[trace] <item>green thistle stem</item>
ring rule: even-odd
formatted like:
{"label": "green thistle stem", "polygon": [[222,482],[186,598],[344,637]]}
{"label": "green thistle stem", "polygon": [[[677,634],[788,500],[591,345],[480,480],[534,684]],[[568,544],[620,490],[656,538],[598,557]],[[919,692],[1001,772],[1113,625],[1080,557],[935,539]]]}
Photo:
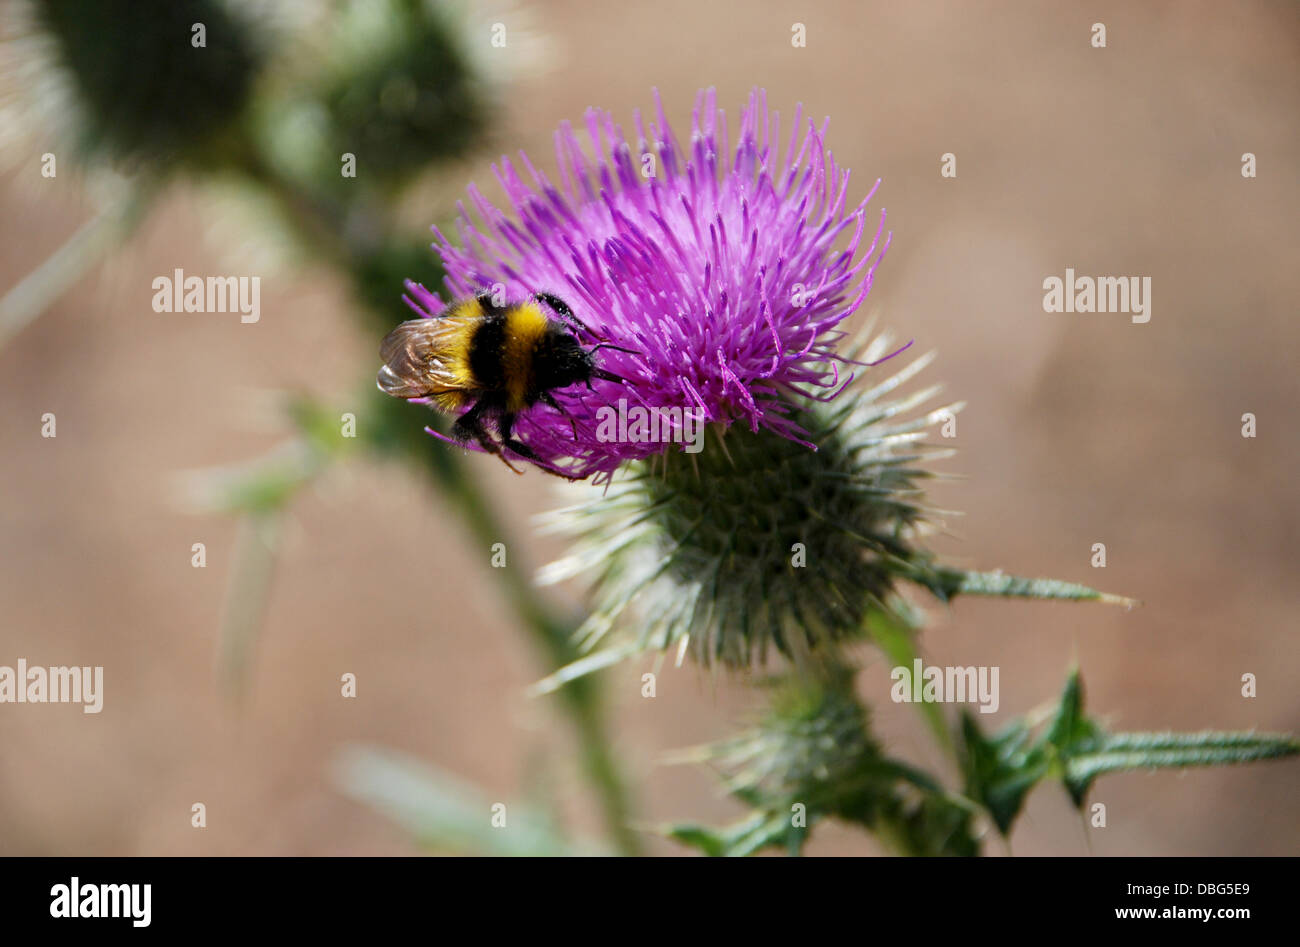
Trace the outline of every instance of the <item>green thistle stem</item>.
{"label": "green thistle stem", "polygon": [[142,219],[157,192],[156,188],[132,185],[125,195],[102,209],[48,257],[0,298],[0,348],[40,315],[94,265],[126,238]]}
{"label": "green thistle stem", "polygon": [[[631,815],[629,797],[606,731],[601,690],[597,678],[588,675],[559,691],[560,703],[576,728],[584,773],[601,800],[606,828],[621,854],[632,856],[641,853],[640,838],[630,825]],[[512,605],[549,667],[563,667],[579,657],[573,642],[573,626],[557,618],[540,599],[526,578],[527,572],[516,568],[495,570]],[[443,493],[450,498],[476,541],[485,549],[502,540],[506,533],[486,497],[464,470],[464,464],[457,457],[452,464],[437,464]],[[424,452],[451,456],[451,451],[439,450],[436,445],[424,444]]]}
{"label": "green thistle stem", "polygon": [[232,560],[234,565],[225,599],[224,613],[218,638],[218,677],[224,692],[240,701],[246,693],[252,654],[265,613],[280,540],[282,513],[279,508],[245,513],[240,519]]}

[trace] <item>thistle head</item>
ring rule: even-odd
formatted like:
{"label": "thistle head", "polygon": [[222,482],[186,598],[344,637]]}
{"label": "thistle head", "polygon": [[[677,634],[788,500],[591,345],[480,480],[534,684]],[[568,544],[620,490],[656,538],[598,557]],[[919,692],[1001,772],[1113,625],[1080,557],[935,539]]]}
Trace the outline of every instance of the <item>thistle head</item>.
{"label": "thistle head", "polygon": [[[867,209],[876,187],[851,204],[849,173],[837,166],[825,143],[825,131],[797,113],[783,145],[779,117],[768,111],[764,92],[755,90],[741,113],[734,145],[712,91],[699,95],[688,145],[680,143],[658,101],[650,121],[637,114],[630,138],[605,111],[591,110],[585,116],[590,155],[567,123],[556,132],[557,184],[521,153],[518,164],[504,158],[493,170],[511,206],[503,211],[471,185],[469,206],[461,205],[455,241],[435,230],[449,290],[455,297],[490,291],[511,302],[545,291],[563,298],[596,339],[611,345],[599,354],[601,367],[622,379],[556,393],[563,411],[541,406],[518,421],[517,436],[550,465],[578,478],[593,476],[604,482],[625,462],[679,449],[681,437],[652,441],[602,436],[597,412],[621,399],[642,411],[692,411],[692,417],[723,432],[737,422],[752,435],[767,434],[813,447],[794,406],[836,396],[853,374],[839,349],[842,323],[863,303],[888,243],[882,220]],[[408,303],[423,315],[436,315],[444,301],[417,284],[408,284]]]}

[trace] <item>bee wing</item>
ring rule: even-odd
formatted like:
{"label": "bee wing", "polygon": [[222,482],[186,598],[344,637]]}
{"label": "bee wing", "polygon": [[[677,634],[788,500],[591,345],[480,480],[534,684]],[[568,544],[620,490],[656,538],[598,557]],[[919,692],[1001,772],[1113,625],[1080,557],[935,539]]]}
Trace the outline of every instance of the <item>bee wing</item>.
{"label": "bee wing", "polygon": [[451,327],[438,319],[416,319],[402,323],[389,333],[381,343],[380,354],[385,363],[378,373],[377,380],[378,387],[387,394],[402,398],[418,398],[458,389],[459,385],[448,367],[447,350]]}

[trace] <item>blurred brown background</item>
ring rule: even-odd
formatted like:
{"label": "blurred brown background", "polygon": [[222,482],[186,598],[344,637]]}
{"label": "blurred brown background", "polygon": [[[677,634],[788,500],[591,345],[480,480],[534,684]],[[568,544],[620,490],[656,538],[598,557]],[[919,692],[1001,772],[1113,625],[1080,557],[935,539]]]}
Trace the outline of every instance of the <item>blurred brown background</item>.
{"label": "blurred brown background", "polygon": [[[1296,496],[1300,270],[1295,261],[1300,203],[1300,9],[1294,4],[697,3],[667,0],[649,5],[541,2],[526,11],[550,50],[545,70],[512,83],[497,150],[523,149],[549,170],[553,127],[600,104],[626,125],[657,85],[683,138],[696,89],[712,85],[733,115],[752,85],[766,86],[772,108],[831,116],[830,145],[863,194],[878,175],[895,240],[869,300],[892,330],[941,356],[925,375],[968,402],[949,469],[966,477],[935,488],[936,505],[966,511],[936,547],[959,564],[1076,580],[1144,600],[1142,609],[968,600],[934,611],[925,651],[937,663],[1000,665],[1003,719],[1054,698],[1072,660],[1082,665],[1091,707],[1120,729],[1300,729]],[[213,673],[217,631],[236,527],[229,519],[184,514],[172,497],[179,472],[251,458],[284,436],[255,410],[259,389],[307,390],[337,403],[377,366],[377,338],[361,335],[344,290],[327,271],[293,267],[263,277],[261,323],[241,326],[237,315],[153,313],[151,279],[179,267],[196,274],[265,272],[236,246],[219,196],[174,190],[135,237],[0,352],[0,663],[105,665],[105,711],[88,717],[76,706],[0,705],[0,854],[375,854],[415,850],[398,827],[336,793],[327,766],[342,744],[362,740],[403,749],[480,785],[492,799],[518,799],[543,753],[573,826],[595,831],[600,817],[575,774],[567,722],[522,690],[543,672],[491,583],[488,549],[474,548],[424,480],[400,465],[349,464],[296,502],[244,705],[222,698]],[[1295,854],[1300,833],[1295,806],[1298,762],[1104,777],[1091,796],[1108,807],[1108,828],[1087,830],[1055,785],[1036,791],[1011,843],[1016,854],[1123,854]],[[666,668],[654,701],[638,696],[642,661],[611,673],[612,727],[644,819],[726,820],[739,814],[705,771],[658,764],[663,752],[729,733],[755,699],[742,683]],[[38,146],[0,181],[0,287],[10,287],[68,237],[88,211],[75,173],[41,179]],[[1071,266],[1080,274],[1151,276],[1153,318],[1042,312],[1042,280]],[[509,566],[532,569],[560,547],[534,538],[525,518],[556,504],[556,482],[475,459],[515,526]],[[912,709],[888,703],[888,669],[871,655],[860,685],[895,753],[938,766]],[[494,195],[487,153],[446,182],[447,201],[411,213],[441,223],[470,178]],[[816,834],[810,854],[874,853],[873,841],[831,825]],[[358,675],[358,699],[339,697],[342,673]],[[1107,544],[1108,569],[1089,567],[1092,543]],[[191,568],[191,543],[207,543],[208,568]],[[57,414],[58,438],[40,438],[42,413]],[[207,804],[208,828],[190,828],[192,803]],[[1258,438],[1239,436],[1243,412],[1258,416]],[[1259,697],[1242,699],[1240,676],[1258,675]],[[808,48],[791,48],[792,23],[807,24]],[[1107,49],[1090,47],[1092,23],[1107,25]],[[1257,155],[1258,178],[1241,177],[1242,152]],[[944,152],[957,155],[957,178],[939,176]],[[394,285],[393,323],[405,316]]]}

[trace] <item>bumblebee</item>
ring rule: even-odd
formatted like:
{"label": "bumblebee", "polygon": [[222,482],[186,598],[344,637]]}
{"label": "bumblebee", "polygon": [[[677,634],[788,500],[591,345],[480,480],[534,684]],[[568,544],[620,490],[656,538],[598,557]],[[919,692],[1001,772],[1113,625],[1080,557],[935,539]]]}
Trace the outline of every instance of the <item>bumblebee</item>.
{"label": "bumblebee", "polygon": [[[572,419],[551,392],[600,379],[623,383],[627,380],[596,365],[594,353],[604,347],[630,352],[605,341],[585,350],[578,335],[598,338],[559,297],[539,292],[526,301],[500,306],[494,304],[491,294],[485,293],[453,303],[435,317],[405,321],[389,333],[381,343],[380,354],[385,364],[378,372],[377,385],[384,393],[404,399],[427,398],[434,407],[456,417],[451,434],[460,443],[473,441],[518,473],[502,453],[505,449],[555,474],[530,447],[512,436],[518,415],[540,401]],[[494,421],[498,440],[488,432],[487,420]],[[546,305],[558,318],[549,317],[541,306]]]}

